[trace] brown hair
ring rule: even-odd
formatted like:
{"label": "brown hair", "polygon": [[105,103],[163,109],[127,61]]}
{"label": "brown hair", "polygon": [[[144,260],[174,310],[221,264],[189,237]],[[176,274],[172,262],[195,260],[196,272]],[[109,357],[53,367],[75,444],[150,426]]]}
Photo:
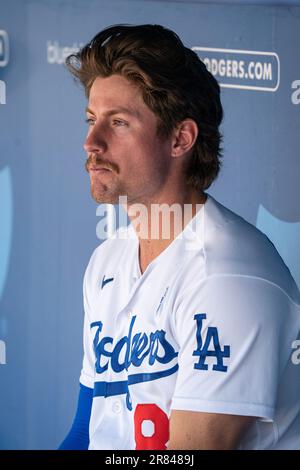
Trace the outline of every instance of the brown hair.
{"label": "brown hair", "polygon": [[199,132],[186,172],[187,182],[199,190],[204,190],[208,188],[219,173],[221,150],[220,145],[222,138],[218,128],[222,120],[223,112],[220,100],[220,89],[217,82],[194,51],[184,46],[176,33],[162,26],[149,24],[135,26],[122,24],[109,27],[103,30],[77,53],[69,56],[66,61],[67,67],[76,78],[83,84],[87,97],[94,81],[98,76],[107,77],[113,74],[119,74],[134,82],[140,87],[145,104],[155,113],[158,119],[158,134],[162,137],[168,137],[178,123],[187,118],[193,119],[198,124]]}

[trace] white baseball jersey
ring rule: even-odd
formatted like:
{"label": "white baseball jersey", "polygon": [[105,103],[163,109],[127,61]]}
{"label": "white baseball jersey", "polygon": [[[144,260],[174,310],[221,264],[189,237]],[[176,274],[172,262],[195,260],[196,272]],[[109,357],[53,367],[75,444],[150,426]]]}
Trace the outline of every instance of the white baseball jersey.
{"label": "white baseball jersey", "polygon": [[106,240],[93,253],[85,275],[84,284],[85,323],[84,328],[84,359],[80,380],[82,384],[94,390],[90,426],[90,449],[165,449],[169,438],[169,417],[172,409],[254,416],[258,418],[241,441],[240,449],[300,449],[300,366],[292,362],[293,344],[300,336],[300,295],[293,278],[269,239],[253,226],[208,195],[206,202],[177,238],[141,274],[139,264],[139,242],[132,226],[117,231],[115,238]]}

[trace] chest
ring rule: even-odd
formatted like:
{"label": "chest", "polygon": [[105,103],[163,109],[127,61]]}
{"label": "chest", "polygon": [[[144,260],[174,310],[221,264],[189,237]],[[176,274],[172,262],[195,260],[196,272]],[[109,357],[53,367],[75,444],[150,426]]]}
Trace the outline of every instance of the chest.
{"label": "chest", "polygon": [[158,283],[155,278],[149,278],[147,282],[133,278],[125,277],[119,272],[109,273],[105,276],[106,284],[101,279],[97,289],[94,289],[91,305],[92,320],[90,326],[96,360],[95,366],[96,374],[126,376],[131,373],[156,371],[164,363],[166,367],[177,355],[177,345],[174,331],[172,313],[172,285],[167,283],[167,278]]}

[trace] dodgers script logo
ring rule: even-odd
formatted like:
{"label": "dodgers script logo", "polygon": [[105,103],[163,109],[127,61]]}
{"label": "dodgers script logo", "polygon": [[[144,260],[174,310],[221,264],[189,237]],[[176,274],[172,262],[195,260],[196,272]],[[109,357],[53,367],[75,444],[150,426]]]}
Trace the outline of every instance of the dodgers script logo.
{"label": "dodgers script logo", "polygon": [[[96,358],[95,367],[97,373],[100,374],[108,370],[109,362],[113,372],[118,373],[129,369],[130,365],[138,367],[143,363],[147,363],[151,367],[156,363],[167,364],[173,360],[178,354],[166,338],[166,332],[163,330],[157,330],[149,335],[139,332],[132,336],[132,332],[136,318],[137,317],[133,315],[129,328],[128,336],[122,337],[115,345],[111,351],[107,350],[105,346],[113,343],[113,338],[108,336],[104,337],[100,340],[100,335],[103,325],[101,321],[91,323],[90,328],[97,328],[93,343]],[[174,374],[178,369],[178,363],[176,365],[168,369],[159,372],[141,373],[128,375],[128,380],[111,382],[95,382],[94,387],[94,396],[102,396],[106,397],[118,395],[126,394],[126,402],[128,409],[132,409],[129,391],[129,386],[138,383],[156,380]],[[124,357],[123,362],[120,357]]]}
{"label": "dodgers script logo", "polygon": [[[132,337],[132,330],[137,316],[133,316],[130,324],[128,336],[121,338],[116,344],[111,352],[105,349],[105,345],[113,342],[113,337],[104,337],[99,342],[99,336],[102,330],[103,325],[101,321],[92,323],[90,328],[97,327],[97,329],[93,343],[96,356],[96,364],[95,362],[96,372],[99,374],[107,370],[109,361],[108,360],[101,366],[101,361],[103,357],[109,357],[113,371],[117,373],[129,368],[130,365],[138,367],[146,360],[151,367],[156,362],[164,364],[168,363],[174,359],[178,354],[170,343],[166,339],[166,333],[163,329],[152,333],[148,337],[146,333],[137,333]],[[123,362],[120,362],[120,355],[125,346],[125,358]],[[160,355],[160,345],[163,350]]]}

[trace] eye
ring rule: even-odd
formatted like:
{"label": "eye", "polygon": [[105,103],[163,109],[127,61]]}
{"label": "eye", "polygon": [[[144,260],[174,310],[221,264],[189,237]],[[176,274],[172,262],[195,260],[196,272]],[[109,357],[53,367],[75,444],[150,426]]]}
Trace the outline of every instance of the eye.
{"label": "eye", "polygon": [[122,120],[116,119],[114,120],[113,121],[113,125],[118,127],[127,126],[128,123]]}
{"label": "eye", "polygon": [[84,121],[90,126],[94,125],[95,121],[94,119],[89,118]]}

